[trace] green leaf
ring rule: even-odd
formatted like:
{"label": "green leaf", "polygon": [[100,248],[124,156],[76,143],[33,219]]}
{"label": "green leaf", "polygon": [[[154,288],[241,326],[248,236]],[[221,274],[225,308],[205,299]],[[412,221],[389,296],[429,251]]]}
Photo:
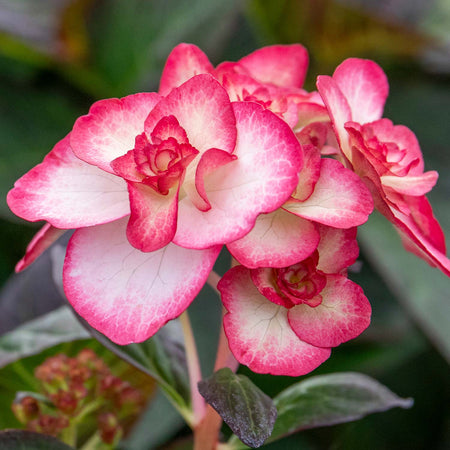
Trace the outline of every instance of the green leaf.
{"label": "green leaf", "polygon": [[17,430],[0,431],[0,450],[70,450],[73,448],[53,437],[29,431]]}
{"label": "green leaf", "polygon": [[277,411],[271,399],[266,395],[245,376],[235,374],[228,368],[223,368],[216,372],[209,378],[198,383],[199,392],[205,399],[219,414],[237,436],[247,445],[253,448],[260,447],[271,434],[277,415]]}
{"label": "green leaf", "polygon": [[48,348],[64,342],[69,342],[74,340],[87,339],[89,335],[76,319],[70,308],[63,306],[56,310],[28,322],[20,326],[13,331],[7,333],[0,337],[0,368],[8,364],[19,359],[39,353]]}
{"label": "green leaf", "polygon": [[375,380],[365,375],[351,372],[345,372],[312,377],[291,386],[275,397],[274,402],[278,411],[278,417],[269,441],[277,440],[284,436],[301,430],[337,424],[356,420],[372,413],[385,411],[395,407],[408,408],[412,406],[412,399],[402,399]]}

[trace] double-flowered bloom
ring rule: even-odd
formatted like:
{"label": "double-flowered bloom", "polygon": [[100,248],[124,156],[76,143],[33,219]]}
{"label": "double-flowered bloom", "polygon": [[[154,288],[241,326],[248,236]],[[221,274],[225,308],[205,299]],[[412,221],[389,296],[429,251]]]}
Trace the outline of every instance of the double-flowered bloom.
{"label": "double-flowered bloom", "polygon": [[299,45],[265,47],[235,62],[225,62],[214,68],[204,53],[194,45],[180,44],[169,56],[162,76],[159,93],[143,93],[95,102],[88,114],[77,119],[71,132],[46,156],[43,162],[19,179],[8,195],[9,208],[26,220],[47,222],[30,244],[17,269],[24,269],[66,229],[76,229],[68,245],[63,272],[64,289],[71,304],[91,325],[119,344],[143,341],[157,332],[166,322],[181,315],[202,288],[224,244],[241,265],[232,268],[218,284],[227,313],[223,325],[235,358],[259,373],[298,375],[311,371],[329,357],[331,348],[359,335],[370,323],[370,306],[360,287],[347,278],[347,268],[357,259],[356,227],[364,223],[375,205],[398,228],[408,249],[450,274],[443,235],[424,195],[436,183],[436,172],[424,173],[421,153],[412,131],[381,118],[388,85],[380,68],[370,61],[351,59],[344,62],[331,77],[319,77],[318,92],[306,92],[302,87],[308,63],[307,51]]}

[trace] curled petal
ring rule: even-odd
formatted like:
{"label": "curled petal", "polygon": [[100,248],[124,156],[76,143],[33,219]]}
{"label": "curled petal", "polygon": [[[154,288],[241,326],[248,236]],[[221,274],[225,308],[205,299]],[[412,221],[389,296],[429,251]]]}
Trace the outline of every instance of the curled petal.
{"label": "curled petal", "polygon": [[69,144],[69,136],[65,136],[45,158],[42,162],[16,181],[14,188],[8,193],[7,202],[12,211],[17,215],[29,221],[36,221],[45,220],[57,228],[69,229],[106,223],[117,219],[129,214],[129,204],[125,181],[118,177],[105,172],[96,167],[86,163],[75,156]]}
{"label": "curled petal", "polygon": [[93,104],[87,115],[80,117],[75,123],[71,135],[71,145],[74,152],[79,158],[108,172],[113,172],[110,163],[115,159],[125,154],[135,146],[135,137],[144,131],[144,122],[149,113],[160,100],[160,96],[155,93],[139,93],[119,99],[114,98],[99,101]]}
{"label": "curled petal", "polygon": [[213,67],[208,58],[198,47],[192,44],[181,43],[174,48],[170,54],[167,60],[161,77],[159,93],[164,96],[168,94],[173,89],[179,86],[194,76],[205,73],[212,73]]}
{"label": "curled petal", "polygon": [[287,309],[271,302],[261,295],[252,282],[248,269],[238,265],[227,272],[218,285],[224,305],[228,312],[224,318],[224,327],[231,351],[239,362],[246,365],[254,372],[278,375],[300,376],[310,372],[319,366],[329,357],[331,352],[329,348],[318,348],[304,342],[297,337],[289,325],[287,318]]}
{"label": "curled petal", "polygon": [[170,244],[160,250],[149,253],[141,252],[130,245],[125,235],[126,218],[109,224],[77,230],[69,242],[63,273],[64,288],[68,299],[77,312],[99,331],[115,342],[122,345],[146,340],[158,331],[166,322],[179,316],[188,306],[203,286],[220,251],[219,247],[199,251],[186,249]]}
{"label": "curled petal", "polygon": [[407,176],[403,177],[393,176],[384,176],[380,177],[383,187],[404,195],[419,196],[426,194],[433,188],[437,181],[438,177],[438,173],[435,171],[429,171],[417,176]]}
{"label": "curled petal", "polygon": [[321,292],[322,300],[321,304],[313,308],[305,304],[298,305],[289,310],[288,315],[289,324],[300,339],[312,345],[320,347],[334,347],[356,337],[364,331],[370,324],[371,310],[370,304],[362,291],[361,287],[341,275],[327,275],[327,284]]}
{"label": "curled petal", "polygon": [[253,227],[259,213],[267,213],[275,210],[287,200],[297,184],[299,170],[302,163],[302,155],[300,146],[294,134],[287,124],[271,112],[252,102],[238,102],[233,104],[236,115],[238,134],[237,144],[234,154],[238,159],[220,167],[204,179],[204,186],[211,209],[205,212],[199,211],[187,197],[180,202],[178,228],[173,242],[188,248],[204,248],[209,246],[231,242],[244,236]]}
{"label": "curled petal", "polygon": [[312,194],[305,202],[289,201],[284,205],[285,209],[301,217],[334,227],[341,228],[348,228],[360,225],[367,221],[369,215],[373,209],[373,202],[371,194],[364,184],[355,173],[346,168],[339,162],[325,157],[322,162],[320,177],[316,184]]}
{"label": "curled petal", "polygon": [[26,249],[26,252],[22,259],[16,264],[15,271],[19,272],[25,269],[30,265],[51,245],[61,236],[67,231],[65,230],[59,229],[52,226],[47,222],[38,232],[33,238],[28,245]]}
{"label": "curled petal", "polygon": [[279,208],[272,213],[259,215],[252,230],[242,238],[226,245],[230,252],[239,262],[249,268],[264,267],[285,267],[307,258],[317,247],[319,240],[319,235],[313,223]]}

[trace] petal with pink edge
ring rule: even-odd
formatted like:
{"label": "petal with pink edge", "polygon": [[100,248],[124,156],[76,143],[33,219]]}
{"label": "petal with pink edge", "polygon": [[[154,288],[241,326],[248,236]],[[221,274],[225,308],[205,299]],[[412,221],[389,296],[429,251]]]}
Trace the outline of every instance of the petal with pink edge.
{"label": "petal with pink edge", "polygon": [[326,287],[321,291],[322,303],[316,307],[311,307],[305,304],[294,306],[288,313],[288,319],[292,328],[300,339],[312,345],[322,347],[334,347],[358,336],[370,325],[371,307],[360,286],[340,275],[328,275]]}
{"label": "petal with pink edge", "polygon": [[306,49],[300,44],[294,44],[290,45],[277,45],[264,47],[255,51],[239,60],[239,63],[245,67],[255,79],[261,82],[273,84],[277,86],[286,88],[295,87],[299,88],[302,87],[306,74],[308,66],[308,54]]}
{"label": "petal with pink edge", "polygon": [[49,247],[61,236],[67,231],[65,230],[56,228],[47,223],[46,223],[31,240],[26,249],[26,252],[22,259],[16,264],[15,271],[19,272],[25,269],[30,265]]}
{"label": "petal with pink edge", "polygon": [[164,96],[168,94],[173,89],[179,86],[191,78],[196,75],[207,73],[211,73],[214,69],[207,56],[196,46],[192,44],[181,43],[175,47],[169,55],[162,73],[160,84],[159,93]]}
{"label": "petal with pink edge", "polygon": [[346,131],[344,127],[345,123],[352,120],[352,112],[346,98],[342,92],[334,79],[328,76],[322,75],[317,78],[317,88],[322,98],[327,109],[332,122],[333,127],[335,131],[337,140],[344,155],[349,159],[351,158],[351,154]]}
{"label": "petal with pink edge", "polygon": [[115,98],[98,101],[92,105],[87,115],[80,117],[75,123],[71,135],[71,145],[75,154],[81,159],[106,171],[113,173],[110,163],[115,159],[133,149],[135,145],[135,138],[144,131],[144,122],[150,112],[161,99],[157,93],[139,93],[119,99]]}
{"label": "petal with pink edge", "polygon": [[237,120],[238,138],[235,153],[237,160],[220,167],[205,178],[204,185],[211,209],[205,212],[199,211],[187,197],[180,201],[178,227],[173,242],[188,248],[205,248],[209,246],[231,242],[244,236],[253,227],[258,215],[274,211],[287,200],[298,182],[298,173],[303,159],[300,145],[289,126],[273,113],[252,102],[238,102],[233,104]]}
{"label": "petal with pink edge", "polygon": [[334,228],[319,224],[317,224],[317,228],[320,234],[320,241],[318,246],[319,258],[317,269],[329,274],[338,273],[344,270],[355,262],[359,254],[359,247],[356,239],[357,231],[356,227],[345,229]]}
{"label": "petal with pink edge", "polygon": [[109,224],[77,230],[69,242],[66,259],[64,264],[63,279],[65,292],[70,302],[75,309],[89,324],[115,342],[121,345],[144,341],[156,333],[166,322],[179,316],[188,306],[203,286],[220,251],[219,247],[200,251],[184,249],[175,245],[171,244],[155,252],[143,253],[131,246],[126,238],[126,218]]}
{"label": "petal with pink edge", "polygon": [[381,67],[374,62],[370,60],[355,58],[349,58],[340,64],[336,69],[332,77],[335,81],[346,98],[351,110],[352,120],[362,124],[376,120],[382,116],[385,103],[388,96],[389,88],[387,78]]}
{"label": "petal with pink edge", "polygon": [[36,166],[17,181],[13,189],[8,193],[7,202],[12,211],[17,215],[29,221],[36,221],[45,220],[57,228],[69,229],[106,223],[117,219],[129,214],[129,204],[126,183],[120,178],[105,172],[96,167],[86,163],[75,156],[69,144],[69,136],[65,136],[44,159],[42,163]]}
{"label": "petal with pink edge", "polygon": [[311,255],[319,243],[319,235],[313,223],[279,208],[272,213],[259,215],[252,230],[242,238],[226,245],[230,252],[239,262],[249,268],[264,267],[286,267],[304,259]]}
{"label": "petal with pink edge", "polygon": [[325,157],[322,161],[320,176],[310,197],[305,202],[289,201],[284,205],[285,209],[301,217],[334,227],[341,228],[348,228],[365,223],[373,209],[373,202],[371,194],[364,184],[356,174],[343,166],[340,162]]}
{"label": "petal with pink edge", "polygon": [[151,111],[145,122],[145,132],[150,136],[154,128],[163,117],[170,115],[175,116],[181,126],[186,132],[190,144],[198,150],[201,154],[211,148],[216,148],[232,154],[236,141],[236,129],[234,113],[227,93],[223,87],[209,73],[193,77],[179,87],[174,89]]}
{"label": "petal with pink edge", "polygon": [[327,348],[320,348],[312,346],[300,340],[291,329],[287,320],[287,308],[272,303],[260,294],[252,282],[248,269],[241,266],[237,266],[228,271],[221,280],[218,285],[224,305],[228,312],[224,318],[224,327],[230,349],[239,362],[246,365],[254,372],[278,375],[300,376],[309,373],[325,361],[330,356],[331,350]]}
{"label": "petal with pink edge", "polygon": [[129,182],[128,186],[130,197],[131,214],[127,228],[127,236],[129,241],[132,246],[144,252],[151,252],[159,249],[171,242],[175,233],[176,229],[178,202],[178,185],[173,187],[166,196],[157,192],[152,188],[141,183],[135,183]]}

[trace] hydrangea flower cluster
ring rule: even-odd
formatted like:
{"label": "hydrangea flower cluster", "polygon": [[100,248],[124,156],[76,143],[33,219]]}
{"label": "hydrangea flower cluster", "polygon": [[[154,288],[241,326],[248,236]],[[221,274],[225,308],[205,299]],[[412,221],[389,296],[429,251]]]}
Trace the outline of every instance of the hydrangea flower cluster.
{"label": "hydrangea flower cluster", "polygon": [[192,44],[179,44],[169,56],[162,75],[158,93],[140,93],[122,98],[97,101],[86,115],[77,119],[71,132],[36,167],[19,179],[7,197],[12,212],[27,220],[47,222],[29,246],[17,269],[24,269],[66,229],[76,229],[67,248],[63,274],[64,289],[73,308],[93,326],[118,344],[144,341],[185,310],[204,285],[224,244],[239,264],[229,270],[218,284],[227,313],[223,323],[233,356],[256,372],[297,376],[310,372],[328,358],[332,348],[359,335],[370,323],[371,307],[361,288],[347,278],[347,269],[359,256],[355,230],[366,221],[375,206],[398,230],[406,248],[450,276],[443,233],[425,196],[437,181],[437,172],[424,172],[423,157],[413,132],[382,117],[389,86],[383,70],[372,61],[353,58],[345,60],[331,76],[318,76],[316,92],[303,90],[309,55],[301,44],[264,47],[235,62],[226,62],[214,67],[203,52]]}

